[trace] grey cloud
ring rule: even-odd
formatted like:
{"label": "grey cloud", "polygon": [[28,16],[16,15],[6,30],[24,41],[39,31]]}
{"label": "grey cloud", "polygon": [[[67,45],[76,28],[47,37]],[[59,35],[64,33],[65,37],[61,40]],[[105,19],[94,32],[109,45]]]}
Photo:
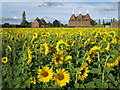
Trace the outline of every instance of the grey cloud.
{"label": "grey cloud", "polygon": [[3,16],[2,21],[21,21],[21,19],[19,18],[15,18],[17,19],[10,17],[4,17]]}
{"label": "grey cloud", "polygon": [[102,7],[100,7],[96,8],[96,10],[105,12],[108,11],[117,11],[118,10],[118,6],[105,6],[107,7],[104,6]]}
{"label": "grey cloud", "polygon": [[20,18],[16,18],[16,19],[12,17],[4,17],[0,18],[1,20],[2,18],[2,23],[20,23],[22,20]]}
{"label": "grey cloud", "polygon": [[59,2],[44,2],[44,4],[41,4],[37,6],[40,7],[46,7],[59,6],[63,6],[63,4]]}

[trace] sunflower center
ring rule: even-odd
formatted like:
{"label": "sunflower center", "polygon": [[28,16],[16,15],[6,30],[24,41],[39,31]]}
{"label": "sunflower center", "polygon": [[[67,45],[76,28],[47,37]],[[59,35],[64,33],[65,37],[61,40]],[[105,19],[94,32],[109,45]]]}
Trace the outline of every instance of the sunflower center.
{"label": "sunflower center", "polygon": [[81,74],[79,75],[83,75],[85,73],[85,69],[84,67],[82,71],[81,69]]}
{"label": "sunflower center", "polygon": [[40,74],[44,77],[47,77],[49,75],[47,71],[42,71],[44,72]]}
{"label": "sunflower center", "polygon": [[3,59],[3,61],[6,61],[6,59]]}
{"label": "sunflower center", "polygon": [[94,54],[93,50],[91,54],[90,52],[90,57],[92,60],[92,58]]}
{"label": "sunflower center", "polygon": [[31,79],[34,81],[34,78]]}
{"label": "sunflower center", "polygon": [[31,78],[30,80],[31,82],[34,81],[34,78]]}
{"label": "sunflower center", "polygon": [[58,62],[62,59],[60,59],[61,55],[59,54],[57,54],[56,59],[57,63]]}
{"label": "sunflower center", "polygon": [[59,80],[63,80],[64,79],[64,75],[62,74],[58,74],[58,78]]}

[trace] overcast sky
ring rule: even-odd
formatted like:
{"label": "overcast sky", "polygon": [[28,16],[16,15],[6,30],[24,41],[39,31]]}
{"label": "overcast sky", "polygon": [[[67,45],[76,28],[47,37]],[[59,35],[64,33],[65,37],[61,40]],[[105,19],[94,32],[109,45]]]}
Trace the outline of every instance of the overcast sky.
{"label": "overcast sky", "polygon": [[2,0],[2,8],[2,15],[0,15],[0,19],[2,19],[2,23],[8,23],[15,24],[15,23],[19,24],[21,23],[22,13],[24,10],[26,13],[26,17],[29,22],[33,21],[36,17],[43,18],[48,22],[51,22],[56,19],[60,21],[64,24],[67,24],[70,17],[73,11],[74,11],[76,16],[80,13],[78,12],[82,12],[83,15],[85,15],[87,10],[88,10],[91,17],[91,18],[95,20],[100,19],[105,19],[107,20],[113,18],[118,18],[118,1],[120,0],[106,0],[106,2],[102,2],[104,1],[102,0],[98,2],[97,0],[91,0],[95,2],[91,2],[90,0],[79,0],[79,3],[78,0],[60,0],[60,2],[56,1],[57,0],[52,0],[52,2],[48,2],[48,0],[43,0],[47,2],[44,2],[41,0],[39,2],[34,0],[25,0],[24,2],[19,0]]}

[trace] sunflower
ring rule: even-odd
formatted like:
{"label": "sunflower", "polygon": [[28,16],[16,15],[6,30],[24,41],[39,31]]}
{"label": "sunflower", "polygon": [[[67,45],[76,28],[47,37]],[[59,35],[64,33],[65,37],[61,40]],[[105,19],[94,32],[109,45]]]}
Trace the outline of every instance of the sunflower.
{"label": "sunflower", "polygon": [[32,59],[28,59],[27,64],[29,65],[32,61]]}
{"label": "sunflower", "polygon": [[45,54],[46,55],[50,52],[49,49],[48,45],[49,44],[45,43],[41,45],[40,50],[41,48],[41,53]]}
{"label": "sunflower", "polygon": [[33,49],[35,49],[35,51],[39,51],[40,50],[40,46],[39,42],[35,41],[33,45],[32,46]]}
{"label": "sunflower", "polygon": [[7,63],[8,62],[8,58],[7,57],[3,57],[2,60],[3,63]]}
{"label": "sunflower", "polygon": [[112,32],[108,34],[106,38],[106,40],[110,42],[111,43],[116,44],[117,43],[116,38],[116,32]]}
{"label": "sunflower", "polygon": [[64,60],[65,62],[69,60],[70,59],[72,59],[72,56],[66,56]]}
{"label": "sunflower", "polygon": [[110,43],[108,41],[107,46],[105,49],[108,50],[110,49]]}
{"label": "sunflower", "polygon": [[28,57],[27,65],[28,64],[29,65],[32,61],[32,52],[30,51],[30,47],[27,47]]}
{"label": "sunflower", "polygon": [[88,60],[89,64],[91,62],[93,57],[95,57],[95,55],[94,55],[96,50],[100,50],[100,47],[96,46],[93,46],[95,47],[91,48],[88,54],[88,56],[86,60]]}
{"label": "sunflower", "polygon": [[13,50],[11,48],[8,44],[7,48],[11,51]]}
{"label": "sunflower", "polygon": [[80,67],[80,68],[78,72],[77,73],[77,74],[79,77],[82,82],[88,75],[89,70],[88,69],[87,65],[89,64],[85,63]]}
{"label": "sunflower", "polygon": [[96,42],[96,41],[95,37],[92,37],[90,41],[91,41],[92,44],[95,44]]}
{"label": "sunflower", "polygon": [[11,36],[10,40],[14,42],[16,42],[15,37],[16,36]]}
{"label": "sunflower", "polygon": [[68,46],[67,42],[65,42],[62,40],[61,40],[57,42],[56,47],[57,52],[63,52],[63,50],[67,50],[69,45]]}
{"label": "sunflower", "polygon": [[108,62],[105,64],[109,67],[113,67],[118,65],[120,60],[120,56],[119,56],[112,62]]}
{"label": "sunflower", "polygon": [[102,51],[107,50],[111,49],[110,48],[110,42],[108,42],[108,41],[104,39],[105,40],[100,41],[100,46]]}
{"label": "sunflower", "polygon": [[34,37],[37,38],[38,38],[38,33],[34,33]]}
{"label": "sunflower", "polygon": [[30,80],[30,83],[36,84],[36,80],[35,77],[30,77],[29,82]]}
{"label": "sunflower", "polygon": [[53,58],[56,66],[57,66],[63,63],[63,54],[60,52],[56,52],[58,53],[53,54]]}
{"label": "sunflower", "polygon": [[16,39],[19,40],[20,40],[20,36],[18,32],[16,35]]}
{"label": "sunflower", "polygon": [[84,43],[84,49],[89,41],[90,41],[91,37],[89,37]]}
{"label": "sunflower", "polygon": [[29,43],[33,43],[33,42],[37,37],[38,39],[38,34],[36,33],[35,32],[32,36],[31,42]]}
{"label": "sunflower", "polygon": [[27,48],[28,46],[28,42],[26,41],[24,41],[24,45],[22,46]]}
{"label": "sunflower", "polygon": [[25,36],[24,32],[23,34],[22,32],[22,38],[26,37]]}
{"label": "sunflower", "polygon": [[38,70],[38,76],[37,76],[39,79],[39,81],[46,83],[50,81],[52,79],[53,73],[52,69],[49,69],[51,68],[44,66],[46,67],[42,67],[44,68]]}
{"label": "sunflower", "polygon": [[74,46],[76,42],[77,41],[72,41],[71,47],[72,46]]}
{"label": "sunflower", "polygon": [[70,79],[70,74],[66,71],[65,70],[65,69],[60,70],[62,69],[57,69],[56,72],[58,73],[55,73],[54,78],[56,84],[61,87],[66,85],[66,83],[69,83]]}

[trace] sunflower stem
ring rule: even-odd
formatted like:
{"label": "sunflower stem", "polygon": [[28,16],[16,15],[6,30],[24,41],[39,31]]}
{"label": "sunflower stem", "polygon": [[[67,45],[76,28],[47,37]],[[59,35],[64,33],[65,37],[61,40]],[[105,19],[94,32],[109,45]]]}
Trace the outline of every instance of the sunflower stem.
{"label": "sunflower stem", "polygon": [[[98,56],[98,63],[100,61],[100,57],[99,52],[97,52]],[[100,69],[100,64],[98,66]]]}
{"label": "sunflower stem", "polygon": [[75,83],[77,83],[77,75],[76,73],[76,78]]}
{"label": "sunflower stem", "polygon": [[102,79],[102,83],[104,83],[104,81],[105,75],[104,77],[105,72],[104,68],[105,68],[107,61],[108,60],[110,56],[107,56],[105,63],[103,67]]}
{"label": "sunflower stem", "polygon": [[85,53],[84,58],[86,57],[87,53]]}

